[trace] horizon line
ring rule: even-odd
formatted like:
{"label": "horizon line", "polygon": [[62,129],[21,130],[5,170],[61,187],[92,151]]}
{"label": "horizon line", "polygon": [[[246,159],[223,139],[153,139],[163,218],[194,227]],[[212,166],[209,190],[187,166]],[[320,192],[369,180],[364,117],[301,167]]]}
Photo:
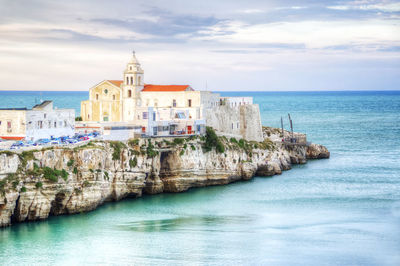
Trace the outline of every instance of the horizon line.
{"label": "horizon line", "polygon": [[[348,90],[196,90],[199,91],[220,92],[395,92],[400,91],[400,89],[379,89],[381,90],[373,89],[372,89],[350,90],[352,89]],[[0,90],[0,94],[2,92],[89,92],[89,90]]]}

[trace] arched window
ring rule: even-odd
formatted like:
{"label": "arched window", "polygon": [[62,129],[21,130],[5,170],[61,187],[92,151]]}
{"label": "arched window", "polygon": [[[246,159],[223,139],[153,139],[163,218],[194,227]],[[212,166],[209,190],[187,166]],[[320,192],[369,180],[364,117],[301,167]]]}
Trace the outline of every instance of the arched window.
{"label": "arched window", "polygon": [[116,98],[115,95],[112,96],[113,100],[117,99]]}
{"label": "arched window", "polygon": [[141,76],[138,76],[138,85],[141,85]]}
{"label": "arched window", "polygon": [[129,77],[126,77],[126,84],[129,85]]}
{"label": "arched window", "polygon": [[130,90],[128,90],[128,97],[131,98],[132,96],[132,91]]}
{"label": "arched window", "polygon": [[96,95],[96,100],[100,99],[99,98],[99,95],[97,93]]}
{"label": "arched window", "polygon": [[130,85],[133,85],[133,77],[131,75],[130,80]]}
{"label": "arched window", "polygon": [[176,107],[177,106],[176,101],[177,100],[173,99],[173,104],[172,102],[173,107]]}

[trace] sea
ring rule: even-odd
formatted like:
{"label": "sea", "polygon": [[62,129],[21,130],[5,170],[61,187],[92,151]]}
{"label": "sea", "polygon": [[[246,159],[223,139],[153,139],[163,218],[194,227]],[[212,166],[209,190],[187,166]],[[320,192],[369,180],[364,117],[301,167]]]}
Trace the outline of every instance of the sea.
{"label": "sea", "polygon": [[[308,140],[327,146],[331,153],[330,159],[314,160],[272,177],[256,177],[252,180],[221,186],[192,189],[184,193],[155,195],[107,203],[92,212],[52,217],[44,221],[17,224],[0,230],[0,265],[85,265],[89,264],[134,265],[400,265],[400,91],[330,91],[326,92],[220,92],[225,96],[252,96],[260,108],[263,126],[280,127],[280,119],[283,118],[285,128],[289,129],[288,114],[292,117],[294,131],[307,133]],[[0,107],[31,107],[42,100],[53,100],[57,108],[75,108],[78,116],[81,101],[88,98],[88,92],[18,92],[0,91]]]}

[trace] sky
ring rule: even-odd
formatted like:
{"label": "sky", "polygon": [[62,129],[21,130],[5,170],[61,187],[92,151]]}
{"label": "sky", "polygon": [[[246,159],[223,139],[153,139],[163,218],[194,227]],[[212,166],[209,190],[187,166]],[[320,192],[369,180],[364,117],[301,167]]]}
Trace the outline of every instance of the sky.
{"label": "sky", "polygon": [[196,90],[235,91],[303,91],[326,90],[400,90],[400,1],[386,1],[360,0],[356,1],[292,0],[229,0],[171,0],[167,1],[147,0],[70,0],[66,1],[44,0],[0,0],[0,90],[87,90],[104,79],[122,79],[122,73],[134,50],[145,72],[144,83],[159,84],[189,84]]}

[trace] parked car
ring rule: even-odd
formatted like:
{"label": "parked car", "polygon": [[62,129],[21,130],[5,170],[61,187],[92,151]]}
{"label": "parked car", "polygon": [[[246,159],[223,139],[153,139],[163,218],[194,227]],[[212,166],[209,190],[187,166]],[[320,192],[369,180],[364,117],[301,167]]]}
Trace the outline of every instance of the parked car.
{"label": "parked car", "polygon": [[78,142],[79,141],[73,138],[69,138],[65,140],[67,141],[66,142],[70,144],[73,144]]}

